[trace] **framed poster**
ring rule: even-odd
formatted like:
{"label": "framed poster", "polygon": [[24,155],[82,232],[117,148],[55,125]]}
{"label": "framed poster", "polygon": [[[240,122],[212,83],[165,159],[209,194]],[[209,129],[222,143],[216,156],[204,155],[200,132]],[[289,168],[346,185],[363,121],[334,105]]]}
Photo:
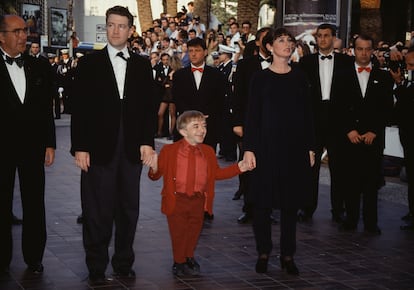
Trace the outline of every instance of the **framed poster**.
{"label": "framed poster", "polygon": [[28,38],[27,39],[29,43],[34,42],[35,42],[39,43],[40,39],[40,35],[42,34],[42,26],[41,7],[40,5],[28,4],[22,4],[22,10],[21,8],[22,13],[21,17],[24,19],[29,30]]}
{"label": "framed poster", "polygon": [[67,47],[68,36],[67,33],[67,9],[55,8],[50,8],[50,19],[51,46]]}
{"label": "framed poster", "polygon": [[315,40],[311,38],[314,29],[322,23],[328,23],[339,27],[340,13],[340,0],[312,0],[308,1],[294,0],[284,0],[283,22],[283,26],[287,28],[298,40],[308,36],[307,43]]}

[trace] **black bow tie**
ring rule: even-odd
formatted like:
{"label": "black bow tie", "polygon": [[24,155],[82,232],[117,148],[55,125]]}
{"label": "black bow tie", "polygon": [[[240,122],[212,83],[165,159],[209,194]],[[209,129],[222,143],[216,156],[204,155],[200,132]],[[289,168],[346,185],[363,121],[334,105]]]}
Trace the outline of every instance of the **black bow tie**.
{"label": "black bow tie", "polygon": [[271,57],[263,58],[263,57],[259,55],[259,61],[261,62],[265,61],[270,63],[271,61]]}
{"label": "black bow tie", "polygon": [[320,56],[321,60],[323,60],[327,59],[331,60],[332,59],[332,55],[326,55],[328,56],[322,55],[321,54],[321,58]]}
{"label": "black bow tie", "polygon": [[125,57],[123,52],[121,51],[120,51],[115,55],[120,57],[124,60],[127,61],[129,60]]}
{"label": "black bow tie", "polygon": [[15,63],[16,61],[16,65],[17,64],[19,68],[23,67],[24,63],[24,60],[22,56],[16,57],[14,58],[7,55],[6,56],[6,60],[5,60],[8,64],[12,65],[14,61]]}

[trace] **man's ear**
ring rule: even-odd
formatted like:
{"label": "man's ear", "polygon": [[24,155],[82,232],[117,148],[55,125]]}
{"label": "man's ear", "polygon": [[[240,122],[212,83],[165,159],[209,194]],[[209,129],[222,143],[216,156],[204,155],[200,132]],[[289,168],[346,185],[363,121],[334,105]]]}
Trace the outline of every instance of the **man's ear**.
{"label": "man's ear", "polygon": [[180,129],[178,130],[180,134],[184,137],[188,136],[187,135],[187,131],[184,129]]}

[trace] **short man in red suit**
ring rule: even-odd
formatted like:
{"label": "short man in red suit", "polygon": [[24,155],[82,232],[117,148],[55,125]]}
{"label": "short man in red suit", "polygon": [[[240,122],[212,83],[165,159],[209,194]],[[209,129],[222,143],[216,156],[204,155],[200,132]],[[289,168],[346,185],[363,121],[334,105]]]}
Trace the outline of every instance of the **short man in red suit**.
{"label": "short man in red suit", "polygon": [[163,146],[158,161],[153,159],[148,175],[152,180],[156,180],[163,176],[164,182],[162,193],[162,211],[167,217],[172,244],[174,260],[173,271],[175,276],[198,275],[200,271],[200,265],[194,260],[194,253],[202,227],[204,208],[206,204],[207,210],[211,215],[213,205],[215,180],[230,178],[247,170],[252,170],[243,161],[222,169],[218,165],[214,150],[209,146],[202,144],[207,132],[206,116],[198,111],[186,111],[181,114],[177,121],[177,129],[184,138],[172,144]]}

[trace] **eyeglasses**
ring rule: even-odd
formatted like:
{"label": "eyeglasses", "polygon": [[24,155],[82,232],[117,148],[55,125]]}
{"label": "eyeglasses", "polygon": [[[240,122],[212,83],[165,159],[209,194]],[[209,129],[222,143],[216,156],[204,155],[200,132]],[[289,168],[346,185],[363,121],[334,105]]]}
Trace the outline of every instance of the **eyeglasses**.
{"label": "eyeglasses", "polygon": [[17,28],[13,30],[6,30],[0,31],[0,32],[9,33],[14,33],[16,37],[23,35],[27,35],[26,36],[29,34],[29,30],[26,26],[25,28]]}
{"label": "eyeglasses", "polygon": [[126,30],[130,28],[129,25],[125,24],[119,24],[111,23],[107,23],[106,25],[107,29],[113,29],[118,28],[120,30]]}

